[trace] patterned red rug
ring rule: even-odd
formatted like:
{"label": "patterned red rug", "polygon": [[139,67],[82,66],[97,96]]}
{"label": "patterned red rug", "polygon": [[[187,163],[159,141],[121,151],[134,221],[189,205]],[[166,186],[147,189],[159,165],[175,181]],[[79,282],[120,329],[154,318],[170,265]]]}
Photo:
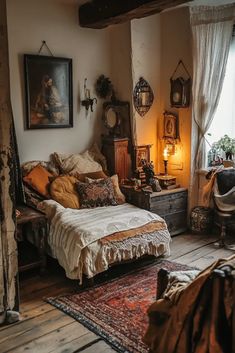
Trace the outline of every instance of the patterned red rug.
{"label": "patterned red rug", "polygon": [[142,342],[142,338],[145,332],[147,326],[148,320],[146,312],[151,303],[155,301],[156,296],[157,276],[158,272],[162,267],[171,271],[189,269],[189,267],[168,261],[164,260],[141,268],[123,276],[95,287],[90,288],[79,293],[52,298],[47,298],[47,302],[71,316],[92,331],[101,337],[116,350],[123,353],[148,353],[146,345]]}

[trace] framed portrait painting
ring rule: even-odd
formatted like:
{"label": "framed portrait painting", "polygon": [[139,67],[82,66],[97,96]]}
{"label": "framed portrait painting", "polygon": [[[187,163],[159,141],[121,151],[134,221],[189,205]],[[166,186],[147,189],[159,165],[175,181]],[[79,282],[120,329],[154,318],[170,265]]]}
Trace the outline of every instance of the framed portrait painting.
{"label": "framed portrait painting", "polygon": [[73,115],[72,92],[72,59],[55,57],[51,56],[31,55],[25,54],[24,57],[26,97],[26,125],[27,129],[60,128],[73,127]]}
{"label": "framed portrait painting", "polygon": [[174,140],[178,138],[178,118],[175,114],[167,112],[165,112],[164,115],[164,136],[162,136],[166,139],[170,139]]}

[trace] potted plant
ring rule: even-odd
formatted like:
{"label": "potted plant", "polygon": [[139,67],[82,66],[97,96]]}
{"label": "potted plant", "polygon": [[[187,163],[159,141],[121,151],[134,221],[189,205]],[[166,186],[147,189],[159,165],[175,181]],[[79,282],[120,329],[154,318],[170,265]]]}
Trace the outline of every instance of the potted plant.
{"label": "potted plant", "polygon": [[212,144],[211,152],[218,154],[221,150],[225,152],[226,160],[232,160],[235,153],[235,138],[232,138],[227,135],[225,135],[216,142]]}

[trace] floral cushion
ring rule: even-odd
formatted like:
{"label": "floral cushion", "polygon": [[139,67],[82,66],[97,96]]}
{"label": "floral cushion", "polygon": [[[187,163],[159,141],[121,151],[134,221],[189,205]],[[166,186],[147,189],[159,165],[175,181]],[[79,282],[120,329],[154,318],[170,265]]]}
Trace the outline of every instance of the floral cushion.
{"label": "floral cushion", "polygon": [[77,188],[79,196],[80,204],[80,208],[90,208],[106,206],[113,205],[117,205],[117,203],[115,197],[113,184],[111,178],[106,178],[108,179],[103,179],[90,183],[86,183],[78,182],[77,184]]}
{"label": "floral cushion", "polygon": [[36,167],[38,165],[40,165],[46,169],[52,174],[56,176],[57,175],[59,174],[59,170],[58,169],[53,162],[54,161],[47,161],[35,160],[33,161],[29,161],[22,164],[21,167],[22,175],[23,177],[30,173],[32,169]]}
{"label": "floral cushion", "polygon": [[[116,174],[112,176],[111,177],[112,183],[113,183],[115,199],[118,205],[122,204],[126,202],[124,194],[121,191],[119,185],[118,175]],[[85,177],[85,181],[86,183],[90,183],[96,181],[91,177]],[[106,178],[108,178],[107,175]],[[97,179],[101,180],[98,178],[97,178]]]}

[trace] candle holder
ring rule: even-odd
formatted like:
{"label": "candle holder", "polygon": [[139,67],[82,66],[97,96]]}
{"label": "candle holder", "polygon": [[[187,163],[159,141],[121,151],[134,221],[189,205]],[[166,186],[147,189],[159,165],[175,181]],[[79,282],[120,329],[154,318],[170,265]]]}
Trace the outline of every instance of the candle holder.
{"label": "candle holder", "polygon": [[167,168],[168,164],[168,160],[163,160],[164,162],[164,175],[168,175],[168,171]]}
{"label": "candle holder", "polygon": [[84,83],[84,91],[85,99],[81,101],[82,106],[85,106],[86,110],[88,111],[90,107],[91,111],[92,113],[93,111],[93,107],[94,101],[97,105],[97,99],[95,98],[90,98],[90,89],[87,89],[86,85],[87,79],[88,78],[85,78]]}

